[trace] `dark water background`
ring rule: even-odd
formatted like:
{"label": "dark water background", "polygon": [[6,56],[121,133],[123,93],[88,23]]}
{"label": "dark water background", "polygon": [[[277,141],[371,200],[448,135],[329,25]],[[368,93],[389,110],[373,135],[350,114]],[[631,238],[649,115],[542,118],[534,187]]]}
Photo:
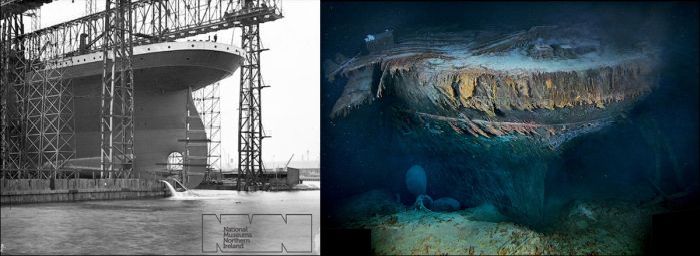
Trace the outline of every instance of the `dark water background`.
{"label": "dark water background", "polygon": [[[554,159],[541,160],[548,169],[545,182],[547,197],[562,200],[585,199],[620,199],[638,202],[652,199],[660,193],[648,181],[654,180],[663,192],[669,195],[685,191],[690,195],[684,207],[697,206],[698,182],[698,8],[697,4],[688,2],[602,3],[575,2],[571,3],[550,2],[530,3],[473,3],[442,2],[422,3],[381,2],[375,3],[363,2],[359,3],[322,3],[321,33],[322,60],[331,59],[338,53],[351,57],[361,51],[364,36],[392,28],[397,37],[416,28],[438,26],[456,26],[462,29],[504,28],[516,30],[538,25],[586,24],[605,28],[604,37],[623,47],[630,41],[644,39],[661,46],[660,85],[652,94],[633,108],[627,115],[627,119],[603,130],[574,140]],[[387,103],[370,105],[355,111],[348,119],[330,120],[329,115],[334,103],[342,93],[344,81],[329,82],[322,77],[321,121],[321,150],[324,188],[322,192],[322,205],[324,228],[338,225],[335,211],[343,198],[374,189],[384,189],[400,194],[404,204],[409,204],[412,197],[405,188],[403,175],[412,164],[427,166],[464,166],[464,171],[470,171],[468,156],[452,154],[447,149],[408,154],[396,147],[412,147],[395,143],[396,133],[388,121]],[[429,176],[428,192],[433,198],[449,195],[450,187],[430,182],[430,175],[440,175],[441,170],[425,168]],[[539,159],[520,159],[525,162]]]}

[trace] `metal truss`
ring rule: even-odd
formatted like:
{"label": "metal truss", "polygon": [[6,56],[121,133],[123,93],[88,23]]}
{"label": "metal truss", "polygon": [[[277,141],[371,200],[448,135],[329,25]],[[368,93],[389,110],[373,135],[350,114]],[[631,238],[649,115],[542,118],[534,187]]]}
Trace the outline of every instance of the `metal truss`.
{"label": "metal truss", "polygon": [[25,143],[27,160],[32,167],[39,169],[58,169],[74,155],[73,146],[74,137],[73,98],[69,79],[63,79],[63,68],[58,68],[55,62],[34,62],[29,64],[28,82],[25,89],[26,95],[26,103],[25,130],[26,136]]}
{"label": "metal truss", "polygon": [[21,169],[30,168],[26,156],[25,140],[27,110],[26,91],[27,75],[29,63],[23,56],[23,49],[18,51],[14,51],[8,55],[11,63],[9,66],[9,85],[5,85],[7,99],[6,104],[14,97],[14,111],[8,108],[7,119],[9,122],[5,128],[5,133],[3,137],[7,138],[7,150],[3,168],[8,169]]}
{"label": "metal truss", "polygon": [[[28,61],[25,85],[25,109],[26,113],[24,130],[26,135],[25,144],[27,159],[31,167],[38,169],[58,169],[69,159],[74,155],[72,142],[74,137],[73,112],[73,99],[70,87],[70,80],[63,80],[64,68],[58,66],[58,61],[53,60],[41,62],[39,60],[41,46],[38,41],[27,41],[31,46],[27,52]],[[41,10],[37,8],[29,11],[24,14],[31,17],[31,31],[40,30]]]}
{"label": "metal truss", "polygon": [[[3,18],[3,45],[2,116],[3,161],[2,168],[6,171],[14,171],[16,175],[3,175],[3,177],[41,177],[38,170],[58,170],[63,163],[74,155],[73,144],[74,131],[73,126],[73,99],[70,88],[70,80],[63,80],[63,68],[59,68],[55,61],[41,62],[37,60],[39,47],[25,47],[38,42],[32,41],[20,44],[17,36],[24,28],[22,16],[30,17],[32,31],[38,29],[40,24],[40,10],[34,9],[22,14],[16,14]],[[14,99],[11,110],[8,102]],[[30,172],[26,170],[36,170],[36,172]]]}
{"label": "metal truss", "polygon": [[262,125],[261,112],[261,91],[265,86],[262,81],[260,70],[260,53],[265,50],[261,44],[259,30],[261,23],[274,20],[282,17],[281,12],[277,14],[275,6],[271,7],[267,1],[257,0],[244,1],[241,12],[262,13],[262,15],[242,18],[240,25],[242,32],[241,48],[246,51],[240,71],[239,115],[238,126],[239,130],[238,139],[238,165],[237,190],[254,190],[264,186],[262,176],[264,168],[262,158],[262,140],[267,137],[264,132]]}
{"label": "metal truss", "polygon": [[1,75],[0,79],[2,79],[0,86],[0,169],[6,169],[6,160],[8,156],[10,145],[7,134],[8,134],[9,126],[8,118],[9,118],[7,99],[9,94],[8,92],[9,88],[9,81],[8,77],[10,73],[6,71],[7,67],[5,61],[6,63],[6,58],[4,57],[7,52],[3,50],[3,54],[1,66],[2,66]]}
{"label": "metal truss", "polygon": [[[30,157],[35,164],[57,166],[65,157],[46,157],[43,152],[67,153],[59,144],[66,142],[54,138],[71,138],[60,130],[70,123],[64,121],[72,113],[62,106],[71,105],[72,100],[65,99],[70,95],[69,86],[57,81],[63,71],[50,68],[56,59],[91,52],[103,52],[104,67],[100,111],[101,161],[103,174],[111,178],[129,177],[132,170],[134,125],[133,120],[134,103],[133,76],[131,61],[133,46],[163,41],[168,41],[235,27],[242,27],[242,47],[247,51],[241,71],[241,85],[239,109],[239,171],[245,174],[245,189],[259,185],[262,172],[262,140],[265,136],[262,127],[260,111],[260,90],[264,87],[260,75],[260,51],[259,24],[282,18],[280,0],[145,0],[132,2],[127,0],[108,0],[104,11],[25,34],[20,14],[14,33],[7,32],[10,27],[3,11],[3,90],[3,165],[18,169],[27,168]],[[14,97],[16,111],[9,111],[7,102]],[[30,81],[42,81],[40,88]],[[59,118],[65,122],[53,122]]]}
{"label": "metal truss", "polygon": [[[1,141],[0,154],[1,168],[5,170],[12,169],[19,169],[22,167],[21,156],[23,136],[21,130],[21,124],[20,113],[24,113],[21,108],[22,104],[22,95],[17,90],[21,90],[24,84],[25,68],[23,54],[23,46],[17,37],[24,33],[24,22],[21,14],[7,14],[3,13],[0,39],[2,55],[0,57],[0,105],[1,125],[0,129]],[[10,103],[14,103],[11,108]]]}
{"label": "metal truss", "polygon": [[[238,143],[238,175],[237,186],[238,190],[248,190],[255,189],[263,185],[261,179],[264,168],[262,158],[262,140],[266,137],[263,132],[261,117],[261,88],[268,87],[263,84],[260,73],[260,53],[268,49],[263,49],[260,43],[259,24],[246,25],[242,27],[242,47],[246,52],[241,70],[239,102],[239,120],[238,124],[239,128]],[[242,179],[244,179],[244,184],[240,184]]]}
{"label": "metal truss", "polygon": [[104,45],[111,46],[103,49],[103,57],[104,73],[103,71],[100,113],[101,161],[101,170],[110,178],[129,178],[133,168],[134,123],[133,119],[134,107],[134,91],[132,63],[133,50],[131,24],[131,13],[129,1],[121,0],[112,1],[107,0],[105,10],[110,15],[105,15],[104,28],[107,32],[103,38]]}
{"label": "metal truss", "polygon": [[96,1],[92,0],[85,0],[85,16],[88,16],[96,12],[97,8],[97,4]]}
{"label": "metal truss", "polygon": [[[132,23],[128,26],[134,37],[133,44],[140,45],[163,41],[170,41],[253,23],[259,23],[276,20],[282,17],[280,0],[143,0],[134,2],[126,1],[123,6],[132,10]],[[91,52],[101,51],[105,45],[112,47],[111,41],[99,39],[105,35],[104,17],[108,11],[102,11],[87,16],[28,33],[22,36],[22,41],[37,40],[43,49],[41,57],[42,60]],[[244,3],[251,3],[248,7]]]}
{"label": "metal truss", "polygon": [[220,160],[221,154],[221,149],[220,145],[221,139],[221,122],[220,105],[219,84],[218,82],[198,90],[193,93],[193,100],[203,122],[209,142],[207,146],[207,172],[204,180],[209,182],[213,181],[214,174],[217,170],[219,173],[219,177],[221,177],[221,164]]}

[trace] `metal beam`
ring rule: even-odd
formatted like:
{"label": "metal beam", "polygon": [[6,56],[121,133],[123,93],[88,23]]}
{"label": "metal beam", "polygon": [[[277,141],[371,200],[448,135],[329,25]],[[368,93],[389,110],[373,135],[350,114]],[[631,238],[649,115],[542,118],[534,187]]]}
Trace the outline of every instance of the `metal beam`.
{"label": "metal beam", "polygon": [[37,57],[40,53],[35,51],[41,47],[25,47],[39,42],[35,41],[21,43],[18,39],[18,35],[24,30],[23,17],[30,17],[32,29],[38,29],[40,22],[40,10],[33,9],[21,15],[8,16],[3,20],[2,43],[3,52],[2,109],[3,120],[2,129],[3,146],[2,155],[2,168],[8,171],[22,172],[22,175],[9,175],[20,177],[38,177],[36,172],[29,172],[20,170],[57,170],[69,159],[74,155],[73,146],[73,99],[70,88],[70,80],[63,79],[63,68],[58,67],[54,61],[38,62]]}
{"label": "metal beam", "polygon": [[[27,74],[33,69],[33,75],[43,75],[42,80],[60,81],[59,70],[47,70],[47,65],[64,57],[93,52],[103,52],[104,67],[100,111],[101,161],[103,172],[110,178],[129,177],[132,170],[133,156],[133,133],[134,89],[131,62],[133,46],[161,41],[168,41],[240,26],[243,31],[243,48],[249,51],[241,68],[241,99],[239,111],[239,171],[246,173],[246,189],[259,184],[263,169],[262,156],[262,139],[266,137],[262,128],[260,94],[263,85],[260,76],[260,51],[259,24],[282,18],[280,0],[145,0],[132,2],[128,0],[108,0],[104,11],[25,34],[20,16],[13,22],[18,22],[11,40],[5,40],[11,33],[6,31],[9,27],[3,12],[3,74],[12,73],[12,76],[3,76],[2,92],[3,103],[10,99],[7,95],[14,88],[18,118],[2,118],[17,124],[3,123],[3,168],[15,158],[18,162],[16,169],[26,168],[22,163],[26,157],[24,144],[29,126],[45,136],[56,127],[47,124],[46,93],[40,93],[42,100],[34,101],[26,96],[38,90],[26,85],[30,80]],[[41,140],[38,144],[32,144],[35,152],[44,152],[47,148]],[[60,87],[53,86],[47,89],[46,84],[42,83],[42,91],[56,91],[54,87],[59,88],[57,95],[64,95]],[[26,110],[31,107],[40,115],[28,115]],[[5,103],[2,108],[3,115],[10,114]],[[14,56],[12,66],[7,56]],[[40,63],[36,67],[30,63]],[[59,148],[53,152],[62,152]]]}
{"label": "metal beam", "polygon": [[[241,71],[239,102],[239,118],[238,126],[239,130],[238,143],[238,169],[237,190],[252,190],[260,188],[263,184],[262,175],[264,168],[262,158],[262,140],[266,137],[263,133],[261,114],[261,91],[264,86],[262,80],[260,72],[260,53],[266,49],[263,49],[260,41],[259,24],[255,24],[242,27],[242,47],[246,52]],[[243,177],[245,183],[241,183]]]}
{"label": "metal beam", "polygon": [[200,115],[207,137],[207,172],[204,179],[208,182],[213,182],[214,172],[218,171],[221,179],[220,155],[221,130],[220,94],[219,83],[217,82],[194,92],[193,95],[193,100]]}
{"label": "metal beam", "polygon": [[[153,43],[157,41],[170,41],[225,29],[276,20],[282,18],[280,0],[255,0],[251,8],[244,8],[244,1],[234,0],[144,0],[132,2],[128,1],[124,5],[128,5],[132,12],[130,30],[135,35],[145,35],[144,37],[134,38],[133,45],[139,45]],[[111,41],[103,40],[81,51],[80,35],[86,35],[85,41],[90,42],[105,32],[104,20],[107,10],[25,34],[19,37],[23,42],[38,41],[40,45],[46,47],[40,58],[44,60],[70,56],[86,52],[97,52],[102,51],[106,43],[109,47]]]}
{"label": "metal beam", "polygon": [[[21,161],[21,153],[23,149],[22,143],[23,139],[21,128],[21,122],[22,104],[23,95],[19,93],[23,87],[25,75],[26,60],[20,57],[24,55],[22,47],[17,37],[24,33],[24,25],[21,13],[12,15],[3,16],[2,22],[0,39],[2,54],[0,57],[0,71],[1,75],[0,86],[0,108],[1,122],[0,133],[2,137],[1,143],[0,154],[1,168],[6,170],[23,168]],[[13,106],[12,110],[9,106]]]}
{"label": "metal beam", "polygon": [[107,0],[105,10],[110,14],[104,16],[104,29],[105,33],[103,44],[111,47],[104,48],[103,55],[104,72],[103,73],[100,111],[101,165],[103,173],[108,173],[108,178],[129,178],[132,172],[133,161],[134,157],[133,151],[134,139],[134,123],[133,119],[134,109],[134,91],[132,63],[133,47],[131,25],[131,6],[128,1],[120,0],[113,1]]}

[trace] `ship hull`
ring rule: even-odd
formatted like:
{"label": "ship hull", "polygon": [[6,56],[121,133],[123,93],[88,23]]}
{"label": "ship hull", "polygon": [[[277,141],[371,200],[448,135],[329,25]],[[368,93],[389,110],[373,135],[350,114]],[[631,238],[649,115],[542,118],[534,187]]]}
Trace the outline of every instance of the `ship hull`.
{"label": "ship hull", "polygon": [[[175,151],[185,156],[186,118],[188,107],[190,114],[190,139],[199,140],[207,139],[203,124],[195,107],[192,96],[188,89],[197,90],[231,75],[241,64],[243,51],[230,45],[207,42],[169,42],[134,47],[132,62],[134,78],[134,153],[133,170],[139,174],[167,171],[168,156]],[[103,67],[102,52],[69,57],[56,65],[63,71],[63,84],[69,84],[74,97],[74,157],[64,166],[92,170],[100,170],[100,109]],[[186,186],[195,187],[202,181],[206,168],[206,159],[200,156],[206,156],[207,146],[200,143],[190,147],[189,155],[199,157],[190,161]]]}

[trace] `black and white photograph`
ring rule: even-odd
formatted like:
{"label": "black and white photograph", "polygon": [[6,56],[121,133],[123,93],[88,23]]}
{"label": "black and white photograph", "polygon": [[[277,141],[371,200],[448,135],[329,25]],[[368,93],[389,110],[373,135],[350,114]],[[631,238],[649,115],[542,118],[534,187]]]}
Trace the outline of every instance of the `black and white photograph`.
{"label": "black and white photograph", "polygon": [[320,254],[320,131],[318,118],[319,100],[319,1],[293,0],[146,0],[2,1],[2,254]]}

